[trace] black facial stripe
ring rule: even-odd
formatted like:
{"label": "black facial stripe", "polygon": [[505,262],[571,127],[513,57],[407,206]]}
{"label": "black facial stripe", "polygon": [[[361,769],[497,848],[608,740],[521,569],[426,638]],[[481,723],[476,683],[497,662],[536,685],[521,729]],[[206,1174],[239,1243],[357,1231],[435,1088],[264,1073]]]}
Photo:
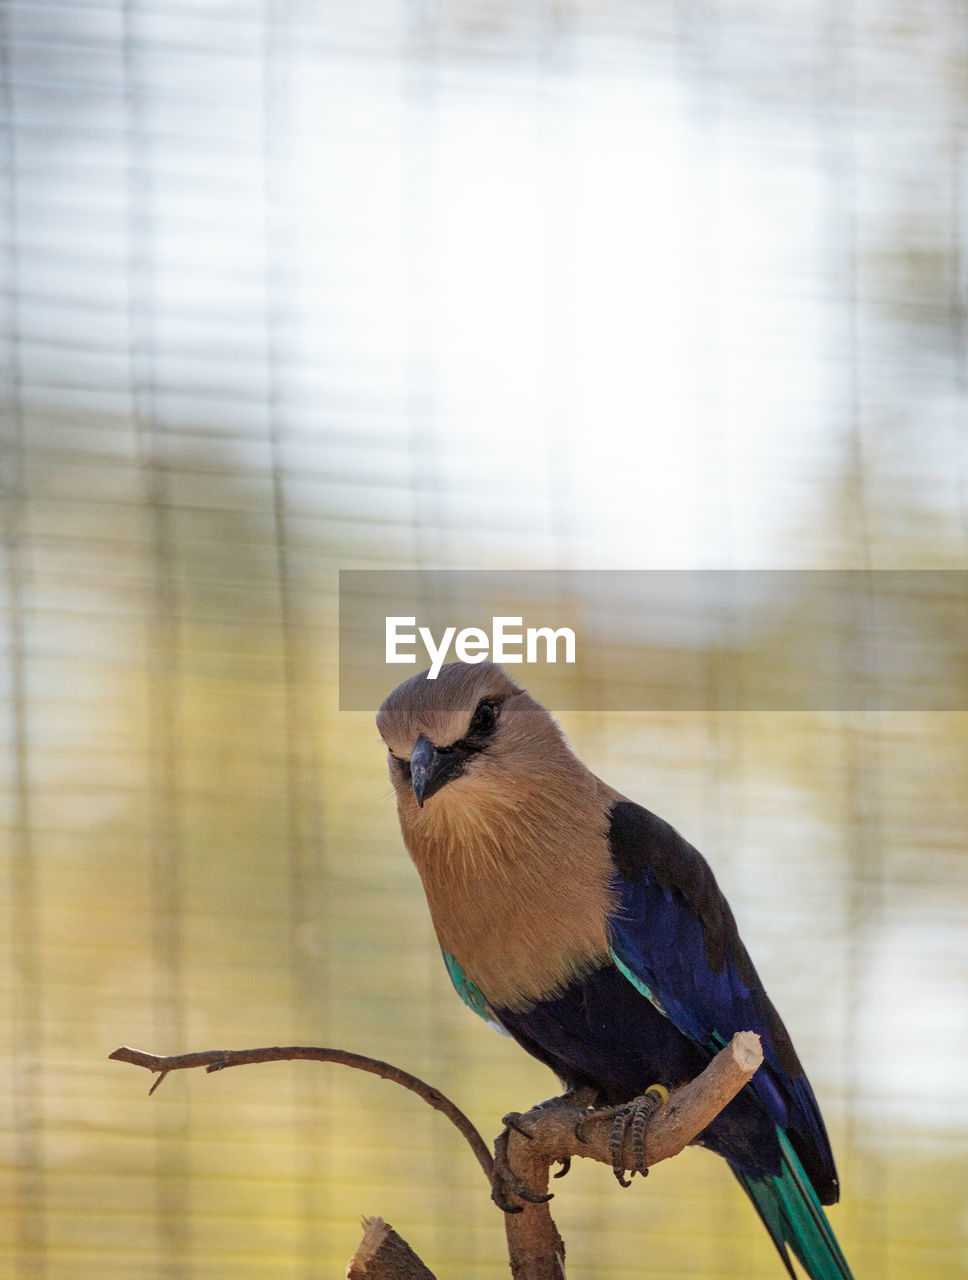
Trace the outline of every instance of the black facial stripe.
{"label": "black facial stripe", "polygon": [[[428,798],[443,785],[462,774],[468,759],[487,750],[490,745],[497,720],[487,733],[474,733],[469,731],[466,735],[447,746],[435,748],[440,757],[453,756],[453,760],[446,765],[440,776],[440,781],[425,793]],[[492,705],[497,716],[505,699],[494,697],[489,697],[481,700],[475,710],[475,716],[483,704]],[[391,757],[401,765],[405,777],[409,779],[412,773],[410,762],[390,751]]]}
{"label": "black facial stripe", "polygon": [[449,748],[438,753],[441,762],[439,770],[424,792],[424,800],[429,799],[446,785],[463,774],[469,753],[461,748],[458,744],[454,744]]}
{"label": "black facial stripe", "polygon": [[407,758],[400,757],[391,751],[389,753],[392,760],[399,765],[403,776],[409,781],[412,773],[410,761]]}

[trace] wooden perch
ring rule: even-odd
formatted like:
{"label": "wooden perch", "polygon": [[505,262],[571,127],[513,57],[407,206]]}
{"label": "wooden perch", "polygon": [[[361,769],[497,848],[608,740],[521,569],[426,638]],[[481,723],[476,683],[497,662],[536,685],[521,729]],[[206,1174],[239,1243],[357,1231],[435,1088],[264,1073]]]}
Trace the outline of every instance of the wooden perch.
{"label": "wooden perch", "polygon": [[[698,1077],[674,1092],[652,1116],[645,1131],[645,1165],[650,1166],[680,1153],[723,1109],[748,1082],[763,1061],[759,1035],[748,1031],[737,1033]],[[508,1140],[508,1157],[512,1168],[533,1194],[547,1193],[550,1164],[582,1156],[612,1165],[610,1138],[612,1119],[608,1112],[592,1114],[582,1127],[584,1143],[576,1136],[575,1127],[584,1110],[562,1099],[531,1110],[516,1119],[516,1125],[531,1135],[529,1139],[513,1128]],[[563,1280],[565,1275],[563,1243],[546,1204],[521,1202],[522,1212],[504,1218],[514,1280]],[[629,1150],[623,1152],[626,1171],[634,1166]]]}
{"label": "wooden perch", "polygon": [[[649,1120],[645,1135],[645,1164],[650,1166],[680,1153],[723,1109],[750,1079],[763,1061],[759,1036],[750,1031],[737,1033],[725,1048],[716,1055],[701,1074],[671,1095]],[[509,1151],[514,1165],[514,1152],[524,1149],[532,1153],[540,1151],[542,1159],[549,1164],[581,1155],[611,1165],[610,1134],[612,1123],[609,1109],[592,1113],[582,1126],[583,1143],[575,1134],[575,1122],[584,1112],[563,1098],[553,1100],[521,1115],[515,1123],[532,1135],[530,1141],[512,1130]],[[630,1152],[625,1151],[625,1170],[633,1169]]]}
{"label": "wooden perch", "polygon": [[[760,1039],[754,1032],[738,1032],[698,1077],[676,1091],[651,1115],[644,1133],[644,1166],[650,1166],[677,1154],[697,1136],[741,1090],[762,1063]],[[612,1166],[612,1112],[590,1113],[577,1101],[567,1098],[553,1100],[514,1118],[515,1127],[508,1131],[507,1156],[512,1170],[532,1195],[547,1195],[550,1166],[581,1155]],[[469,1119],[438,1090],[391,1064],[341,1050],[294,1046],[235,1051],[221,1050],[165,1057],[130,1048],[116,1049],[109,1057],[146,1068],[159,1075],[150,1092],[173,1070],[203,1067],[210,1073],[232,1066],[271,1061],[305,1059],[336,1063],[371,1072],[411,1090],[449,1118],[467,1140],[493,1188],[495,1184],[494,1162],[486,1145]],[[526,1202],[512,1193],[508,1197],[520,1211],[504,1215],[512,1274],[516,1280],[563,1280],[565,1249],[546,1203]],[[434,1280],[406,1243],[380,1219],[364,1219],[365,1235],[346,1275],[355,1280]],[[627,1171],[635,1167],[631,1151],[623,1149],[620,1160]],[[581,1119],[582,1139],[575,1131]]]}
{"label": "wooden perch", "polygon": [[380,1217],[363,1217],[364,1236],[346,1271],[347,1280],[435,1280],[433,1275],[405,1241]]}

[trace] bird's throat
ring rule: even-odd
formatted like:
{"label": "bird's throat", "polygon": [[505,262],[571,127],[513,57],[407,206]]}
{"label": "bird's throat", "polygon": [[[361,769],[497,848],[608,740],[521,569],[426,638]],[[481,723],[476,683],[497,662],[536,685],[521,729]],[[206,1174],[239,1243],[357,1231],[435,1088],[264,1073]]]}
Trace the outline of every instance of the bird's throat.
{"label": "bird's throat", "polygon": [[608,958],[606,920],[610,904],[610,872],[603,833],[608,821],[600,801],[558,814],[531,797],[527,807],[489,812],[487,821],[475,822],[470,811],[453,804],[446,815],[441,805],[435,823],[422,824],[419,832],[406,832],[408,848],[422,878],[432,918],[442,949],[453,956],[492,1006],[522,1010],[563,991],[573,980],[601,966]]}

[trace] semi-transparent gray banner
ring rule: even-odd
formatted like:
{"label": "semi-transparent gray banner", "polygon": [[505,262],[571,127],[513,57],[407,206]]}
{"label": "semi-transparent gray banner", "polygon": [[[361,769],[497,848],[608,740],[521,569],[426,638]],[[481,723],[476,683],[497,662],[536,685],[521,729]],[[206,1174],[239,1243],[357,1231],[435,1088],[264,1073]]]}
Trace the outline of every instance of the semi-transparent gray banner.
{"label": "semi-transparent gray banner", "polygon": [[392,688],[411,675],[453,661],[499,660],[511,676],[555,710],[968,710],[968,571],[352,571],[340,572],[340,708],[373,711]]}

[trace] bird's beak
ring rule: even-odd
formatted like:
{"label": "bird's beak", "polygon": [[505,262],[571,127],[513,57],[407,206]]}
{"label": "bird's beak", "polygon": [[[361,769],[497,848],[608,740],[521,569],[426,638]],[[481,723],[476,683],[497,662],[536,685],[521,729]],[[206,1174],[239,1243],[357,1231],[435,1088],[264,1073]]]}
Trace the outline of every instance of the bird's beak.
{"label": "bird's beak", "polygon": [[461,773],[467,753],[456,746],[448,748],[437,748],[425,735],[419,735],[410,758],[412,788],[419,806],[423,807],[424,801]]}

